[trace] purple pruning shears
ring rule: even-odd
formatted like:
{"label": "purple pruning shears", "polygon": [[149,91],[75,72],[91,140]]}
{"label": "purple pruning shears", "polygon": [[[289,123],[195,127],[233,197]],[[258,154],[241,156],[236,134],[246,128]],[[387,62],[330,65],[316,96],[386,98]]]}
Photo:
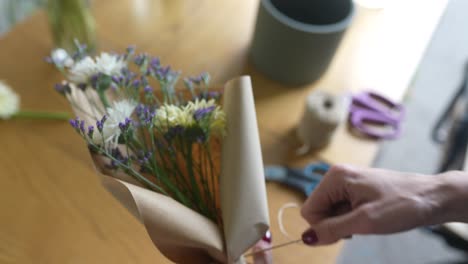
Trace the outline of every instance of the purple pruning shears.
{"label": "purple pruning shears", "polygon": [[400,135],[401,129],[400,125],[404,117],[404,108],[402,104],[396,103],[383,96],[373,92],[364,92],[353,95],[349,113],[349,119],[351,127],[358,132],[372,138],[383,139],[395,139]]}

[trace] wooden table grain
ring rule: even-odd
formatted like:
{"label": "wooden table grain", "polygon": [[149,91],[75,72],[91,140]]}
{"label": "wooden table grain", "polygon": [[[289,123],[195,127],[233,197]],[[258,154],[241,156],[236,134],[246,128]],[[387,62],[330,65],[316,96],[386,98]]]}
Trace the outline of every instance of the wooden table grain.
{"label": "wooden table grain", "polygon": [[[365,166],[370,165],[377,151],[378,142],[353,137],[341,125],[331,145],[322,151],[302,157],[292,155],[296,143],[293,136],[294,129],[302,110],[304,98],[311,90],[321,88],[336,94],[372,88],[396,100],[402,99],[446,4],[446,0],[433,0],[429,6],[423,1],[396,1],[382,10],[358,9],[355,19],[326,74],[318,82],[302,87],[285,87],[259,74],[249,63],[248,52],[259,0],[200,1],[196,0],[102,0],[93,2],[93,9],[97,22],[99,49],[121,51],[129,44],[136,44],[139,50],[160,56],[162,61],[190,75],[205,71],[211,72],[214,83],[221,84],[233,77],[244,73],[252,76],[265,164],[275,163],[299,165],[319,159],[333,163],[344,162]],[[170,263],[155,249],[141,224],[135,219],[101,187],[85,146],[66,122],[30,120],[0,121],[0,263]],[[38,12],[0,39],[0,76],[20,94],[22,107],[32,110],[70,110],[67,102],[53,91],[53,84],[61,79],[59,74],[42,60],[53,46],[50,37],[45,14]],[[296,245],[274,251],[275,263],[334,263],[340,248],[340,243],[328,247],[312,248]],[[304,197],[291,190],[268,182],[267,188],[274,244],[289,241],[279,233],[276,217],[278,209],[286,202],[302,203]],[[286,228],[297,237],[306,226],[294,208],[286,212]]]}

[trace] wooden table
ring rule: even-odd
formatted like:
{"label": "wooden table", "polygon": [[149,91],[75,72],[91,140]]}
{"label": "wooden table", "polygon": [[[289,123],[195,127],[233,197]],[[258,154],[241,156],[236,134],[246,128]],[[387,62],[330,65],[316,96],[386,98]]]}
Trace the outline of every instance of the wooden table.
{"label": "wooden table", "polygon": [[[302,111],[304,96],[317,87],[336,93],[372,88],[397,100],[401,100],[409,84],[432,33],[446,5],[446,0],[433,0],[429,6],[423,1],[397,1],[383,10],[368,10],[359,8],[353,24],[347,33],[328,72],[314,84],[294,89],[282,86],[262,76],[248,62],[248,52],[258,1],[252,0],[199,1],[195,0],[125,0],[105,1],[93,1],[93,10],[97,19],[99,46],[102,50],[122,51],[128,44],[135,44],[141,50],[160,55],[162,60],[189,75],[208,70],[217,84],[243,73],[252,75],[265,163],[302,165],[318,158],[334,163],[345,162],[361,165],[370,165],[377,151],[378,142],[354,138],[341,126],[331,145],[323,151],[300,158],[288,154],[295,143],[291,134]],[[19,120],[0,122],[0,174],[1,178],[0,203],[0,263],[169,263],[153,246],[143,227],[116,201],[100,186],[85,146],[66,122]],[[40,12],[15,28],[0,40],[0,76],[20,93],[24,109],[69,110],[68,103],[53,91],[53,84],[59,80],[59,74],[42,61],[52,47],[44,13]],[[276,263],[333,263],[340,249],[340,243],[332,246],[312,249],[297,245],[273,251]],[[275,217],[279,208],[286,202],[302,203],[304,197],[279,185],[267,184],[272,228],[275,244],[289,240],[280,235]],[[286,227],[297,237],[306,226],[292,208],[286,215]]]}

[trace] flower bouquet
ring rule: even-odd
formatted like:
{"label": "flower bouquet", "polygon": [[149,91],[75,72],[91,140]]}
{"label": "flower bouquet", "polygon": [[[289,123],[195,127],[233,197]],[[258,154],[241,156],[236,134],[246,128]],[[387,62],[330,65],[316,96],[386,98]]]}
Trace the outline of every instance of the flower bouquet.
{"label": "flower bouquet", "polygon": [[64,74],[66,80],[56,86],[56,90],[68,99],[78,117],[70,121],[73,128],[85,141],[102,176],[104,186],[133,214],[144,224],[152,240],[164,255],[178,263],[241,263],[243,253],[259,240],[269,228],[262,160],[250,78],[246,76],[229,81],[222,90],[210,90],[208,74],[183,79],[186,89],[180,90],[175,87],[181,73],[162,66],[158,58],[143,54],[136,55],[133,47],[128,48],[124,54],[114,54],[102,53],[94,58],[88,55],[84,46],[78,45],[75,53],[71,55],[62,50],[53,51],[50,61]]}

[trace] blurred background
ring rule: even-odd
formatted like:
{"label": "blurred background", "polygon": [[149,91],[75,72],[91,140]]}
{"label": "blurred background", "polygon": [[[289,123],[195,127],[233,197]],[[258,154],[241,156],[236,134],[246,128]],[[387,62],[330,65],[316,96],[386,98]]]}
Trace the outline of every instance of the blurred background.
{"label": "blurred background", "polygon": [[44,0],[0,0],[0,34],[5,34],[14,24],[19,22],[30,15],[39,7],[44,6],[45,2]]}

